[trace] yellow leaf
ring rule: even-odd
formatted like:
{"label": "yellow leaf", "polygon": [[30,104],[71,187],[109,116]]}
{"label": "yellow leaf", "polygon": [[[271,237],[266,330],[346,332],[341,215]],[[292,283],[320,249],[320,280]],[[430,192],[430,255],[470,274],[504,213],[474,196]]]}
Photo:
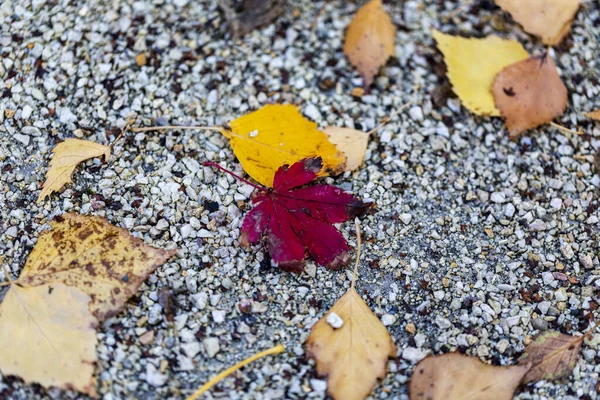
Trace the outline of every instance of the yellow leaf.
{"label": "yellow leaf", "polygon": [[133,295],[144,280],[159,266],[178,251],[168,251],[147,246],[143,241],[132,236],[127,230],[112,225],[103,218],[69,213],[58,217],[52,222],[52,229],[41,234],[27,261],[18,281],[23,286],[33,286],[62,283],[76,287],[91,297],[89,307],[90,311],[100,322],[119,313],[129,298]]}
{"label": "yellow leaf", "polygon": [[367,87],[371,85],[373,78],[378,72],[380,67],[384,65],[389,58],[395,55],[395,37],[396,29],[389,16],[383,7],[381,0],[371,0],[358,10],[347,30],[344,45],[344,52],[347,56],[352,64],[356,67],[363,78],[364,86]]}
{"label": "yellow leaf", "polygon": [[74,287],[65,286],[61,282],[36,287],[22,288],[13,283],[0,305],[0,369],[3,375],[17,375],[27,382],[35,382],[47,387],[51,386],[63,389],[76,390],[96,397],[96,381],[93,377],[96,360],[96,329],[97,321],[90,313],[88,309],[89,296]]}
{"label": "yellow leaf", "polygon": [[[396,357],[396,350],[391,337],[385,327],[355,290],[352,288],[338,300],[325,316],[314,325],[306,344],[306,348],[308,356],[315,359],[318,375],[328,375],[328,392],[334,399],[345,400],[364,399],[369,395],[379,378],[385,378],[388,357]],[[344,322],[340,328],[335,329],[326,319],[337,316]]]}
{"label": "yellow leaf", "polygon": [[600,110],[597,110],[584,114],[588,117],[595,120],[600,121]]}
{"label": "yellow leaf", "polygon": [[558,45],[570,30],[571,24],[580,5],[581,0],[495,0],[496,4],[511,15],[515,21],[522,25],[525,31],[541,38],[545,45]]}
{"label": "yellow leaf", "polygon": [[86,140],[72,139],[68,139],[56,145],[53,151],[53,156],[50,162],[50,167],[46,175],[46,180],[37,201],[38,203],[54,192],[59,190],[66,184],[70,182],[72,174],[79,163],[92,158],[102,156],[107,160],[110,156],[110,147]]}
{"label": "yellow leaf", "polygon": [[434,30],[433,35],[438,47],[444,56],[448,71],[448,77],[456,94],[465,106],[475,114],[484,115],[499,116],[500,114],[495,105],[494,98],[491,92],[491,87],[495,77],[502,69],[509,65],[527,58],[528,54],[521,44],[513,40],[505,40],[495,36],[489,36],[482,39],[470,38],[448,35]]}
{"label": "yellow leaf", "polygon": [[357,169],[362,165],[369,141],[370,134],[355,129],[331,126],[324,129],[323,131],[327,136],[330,142],[346,155],[346,171],[353,171]]}
{"label": "yellow leaf", "polygon": [[292,164],[305,158],[318,156],[322,158],[324,168],[319,175],[336,174],[343,171],[345,162],[344,156],[327,139],[326,135],[318,130],[316,124],[304,118],[294,105],[267,105],[260,109],[236,119],[230,123],[231,131],[223,129],[222,133],[229,138],[233,150],[245,171],[253,178],[265,186],[272,187],[275,171],[284,164]]}
{"label": "yellow leaf", "polygon": [[449,353],[441,356],[430,356],[422,360],[416,367],[411,378],[409,390],[411,400],[491,400],[512,400],[514,392],[519,385],[523,377],[527,372],[530,366],[492,366],[481,362],[478,358],[465,356],[458,353]]}

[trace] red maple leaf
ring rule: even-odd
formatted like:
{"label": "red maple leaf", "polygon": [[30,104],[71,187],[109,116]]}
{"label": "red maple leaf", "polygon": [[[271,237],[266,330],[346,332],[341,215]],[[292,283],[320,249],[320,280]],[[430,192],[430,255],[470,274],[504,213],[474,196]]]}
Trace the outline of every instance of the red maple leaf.
{"label": "red maple leaf", "polygon": [[[290,166],[284,165],[275,173],[273,188],[269,189],[254,184],[235,176],[258,189],[252,194],[252,201],[255,206],[246,216],[243,222],[240,243],[245,246],[259,241],[265,232],[272,264],[284,270],[298,273],[302,272],[306,250],[319,264],[328,268],[337,269],[347,264],[349,260],[349,247],[343,236],[331,224],[343,222],[361,214],[373,203],[365,203],[336,187],[329,185],[304,186],[315,179],[322,168],[322,158],[306,158]],[[214,163],[205,163],[219,168],[225,170]]]}

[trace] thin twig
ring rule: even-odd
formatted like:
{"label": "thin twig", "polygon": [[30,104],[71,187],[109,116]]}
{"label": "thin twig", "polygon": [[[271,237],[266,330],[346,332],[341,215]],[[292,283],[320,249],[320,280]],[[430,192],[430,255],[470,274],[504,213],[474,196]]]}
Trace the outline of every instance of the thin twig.
{"label": "thin twig", "polygon": [[262,357],[273,354],[277,354],[281,353],[285,350],[284,345],[280,344],[278,345],[254,355],[227,369],[211,379],[199,389],[190,396],[185,399],[188,400],[196,400],[200,396],[222,380],[224,378],[241,368],[250,363]]}
{"label": "thin twig", "polygon": [[112,150],[114,146],[123,136],[132,124],[134,122],[129,122],[125,124],[125,125],[118,136],[115,139],[108,147]]}
{"label": "thin twig", "polygon": [[572,130],[554,122],[550,122],[550,125],[558,129],[563,132],[567,132],[571,134],[578,135],[582,135],[585,133],[582,131],[576,131]]}
{"label": "thin twig", "polygon": [[221,166],[214,162],[204,162],[203,164],[204,166],[208,166],[215,167],[229,174],[239,180],[253,187],[258,190],[265,192],[269,191],[265,188],[261,186],[255,184],[245,179]]}
{"label": "thin twig", "polygon": [[366,133],[370,135],[391,121],[392,118],[397,115],[409,106],[412,105],[413,101],[409,101],[393,112],[388,116],[383,118],[383,120],[375,127]]}
{"label": "thin twig", "polygon": [[357,252],[355,265],[354,267],[352,280],[351,285],[351,290],[354,290],[355,283],[357,275],[357,271],[359,263],[361,252],[361,240],[360,223],[358,219],[355,220],[355,224],[357,239]]}
{"label": "thin twig", "polygon": [[459,13],[463,11],[463,9],[470,5],[474,1],[472,0],[464,0],[462,3],[446,16],[443,16],[444,19],[451,19],[458,15]]}
{"label": "thin twig", "polygon": [[223,128],[219,127],[211,126],[153,126],[149,127],[145,127],[129,128],[133,132],[159,131],[166,130],[207,130],[219,132],[223,132]]}

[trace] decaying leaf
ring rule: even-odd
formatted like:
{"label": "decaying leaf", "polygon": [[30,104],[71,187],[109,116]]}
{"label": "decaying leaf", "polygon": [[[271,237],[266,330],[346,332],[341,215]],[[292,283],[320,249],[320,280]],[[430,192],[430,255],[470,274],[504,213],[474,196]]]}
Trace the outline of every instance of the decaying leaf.
{"label": "decaying leaf", "polygon": [[26,288],[13,283],[0,304],[0,370],[4,376],[17,375],[28,383],[38,383],[44,386],[80,391],[94,397],[96,393],[96,381],[93,377],[96,359],[96,332],[97,320],[89,313],[88,306],[90,297],[76,288],[56,282],[55,283]]}
{"label": "decaying leaf", "polygon": [[545,45],[558,45],[569,32],[571,28],[571,24],[580,5],[581,0],[495,0],[496,4],[509,13],[515,21],[522,25],[525,31],[541,38]]}
{"label": "decaying leaf", "polygon": [[600,176],[600,149],[598,149],[595,154],[594,159],[594,166],[596,174]]}
{"label": "decaying leaf", "polygon": [[234,38],[239,38],[247,33],[260,26],[268,24],[281,15],[285,8],[286,0],[219,0],[218,4],[222,9],[229,24],[229,30]]}
{"label": "decaying leaf", "polygon": [[107,161],[110,156],[110,147],[106,146],[90,141],[71,138],[57,144],[53,150],[54,153],[50,162],[50,167],[46,175],[46,180],[37,201],[38,203],[54,192],[59,190],[66,184],[70,182],[72,174],[79,163],[92,158],[103,156]]}
{"label": "decaying leaf", "polygon": [[290,165],[308,157],[322,157],[324,167],[318,175],[337,174],[343,171],[345,166],[345,157],[334,145],[327,140],[327,136],[317,129],[316,124],[304,118],[295,106],[289,105],[267,105],[256,111],[238,118],[230,123],[230,130],[223,129],[222,133],[229,138],[233,150],[245,171],[253,178],[265,186],[272,187],[275,173],[281,166],[286,164]]}
{"label": "decaying leaf", "polygon": [[127,301],[137,290],[141,284],[154,270],[177,252],[176,250],[167,251],[146,245],[143,241],[132,236],[127,230],[112,225],[104,218],[69,213],[56,217],[52,224],[52,230],[41,233],[36,245],[29,257],[18,281],[21,286],[55,285],[61,283],[76,287],[91,297],[89,307],[90,311],[100,322],[119,313]]}
{"label": "decaying leaf", "polygon": [[336,146],[338,150],[342,151],[346,156],[346,171],[353,171],[359,168],[363,162],[369,141],[370,133],[348,128],[331,126],[324,129],[323,131],[327,136],[330,142]]}
{"label": "decaying leaf", "polygon": [[290,166],[286,165],[280,167],[275,175],[273,189],[269,190],[258,187],[252,201],[255,206],[246,216],[243,222],[240,242],[244,245],[258,242],[265,232],[272,263],[285,271],[302,273],[306,250],[321,265],[335,269],[346,265],[349,260],[347,252],[349,248],[345,239],[331,224],[343,222],[361,214],[372,204],[362,202],[339,188],[329,185],[318,185],[302,187],[315,179],[322,168],[322,160],[318,158],[307,158]]}
{"label": "decaying leaf", "polygon": [[494,99],[490,89],[497,74],[507,66],[527,58],[528,54],[521,44],[513,40],[505,40],[495,36],[489,36],[483,39],[467,38],[445,34],[434,30],[433,35],[439,49],[443,54],[448,70],[447,74],[454,91],[466,108],[476,114],[481,115],[499,116],[501,114],[496,107]]}
{"label": "decaying leaf", "polygon": [[450,353],[440,356],[429,356],[424,359],[416,366],[410,381],[409,392],[411,400],[511,400],[524,375],[527,373],[529,366],[492,366],[481,362],[478,358],[462,355],[458,353]]}
{"label": "decaying leaf", "polygon": [[600,121],[600,110],[597,110],[584,114],[588,117],[595,120]]}
{"label": "decaying leaf", "polygon": [[564,378],[570,376],[577,362],[578,356],[585,336],[575,337],[570,335],[562,334],[556,331],[547,331],[538,335],[531,344],[526,347],[523,354],[519,360],[519,365],[525,365],[529,364],[532,366],[523,379],[523,383],[541,380],[547,380]]}
{"label": "decaying leaf", "polygon": [[380,67],[384,65],[389,58],[395,55],[395,37],[396,29],[390,17],[383,7],[381,0],[371,0],[358,10],[347,30],[344,45],[344,52],[352,63],[357,69],[363,78],[363,83],[365,88],[370,86],[373,81],[374,76],[378,73]]}
{"label": "decaying leaf", "polygon": [[550,122],[556,117],[562,115],[567,105],[567,90],[557,72],[556,65],[550,56],[545,55],[532,57],[504,68],[495,78],[492,89],[496,104],[506,122],[510,138],[516,138],[524,131]]}
{"label": "decaying leaf", "polygon": [[[388,331],[378,318],[374,315],[368,306],[353,287],[345,295],[341,297],[327,313],[313,326],[306,344],[307,355],[315,359],[318,376],[328,376],[328,393],[335,399],[349,400],[366,398],[376,384],[377,380],[385,377],[388,358],[396,356],[396,348]],[[336,329],[326,320],[333,312],[343,321],[343,325]]]}

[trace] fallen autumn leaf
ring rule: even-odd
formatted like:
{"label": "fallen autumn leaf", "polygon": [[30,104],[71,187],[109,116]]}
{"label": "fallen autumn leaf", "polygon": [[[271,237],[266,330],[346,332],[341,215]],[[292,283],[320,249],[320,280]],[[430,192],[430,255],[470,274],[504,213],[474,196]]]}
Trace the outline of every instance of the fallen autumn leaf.
{"label": "fallen autumn leaf", "polygon": [[514,139],[527,130],[551,122],[555,118],[563,113],[567,105],[567,90],[558,73],[555,63],[547,53],[541,56],[530,57],[526,60],[513,64],[503,69],[496,77],[492,87],[492,91],[498,108],[505,119],[510,138]]}
{"label": "fallen autumn leaf", "polygon": [[360,254],[360,234],[357,224],[358,252],[351,286],[348,292],[340,298],[326,314],[314,324],[306,343],[306,350],[307,356],[315,360],[318,376],[327,376],[328,384],[328,392],[335,400],[361,400],[367,397],[376,384],[377,380],[385,377],[388,358],[396,357],[396,347],[387,329],[371,310],[354,288]]}
{"label": "fallen autumn leaf", "polygon": [[551,45],[558,45],[569,32],[571,28],[571,24],[581,3],[581,0],[495,0],[496,4],[511,15],[515,21],[522,25],[525,31],[541,38],[544,44]]}
{"label": "fallen autumn leaf", "polygon": [[447,74],[454,91],[466,108],[478,115],[500,116],[500,113],[496,107],[491,91],[491,87],[495,77],[503,68],[516,62],[527,58],[528,54],[521,44],[513,40],[505,40],[493,35],[482,39],[453,36],[434,30],[432,34],[437,43],[439,50],[443,53],[448,71]]}
{"label": "fallen autumn leaf", "polygon": [[[279,168],[275,175],[273,186],[270,190],[254,185],[256,189],[252,201],[255,207],[245,216],[242,227],[241,244],[246,246],[252,243],[257,243],[266,231],[269,250],[273,264],[284,270],[298,273],[302,272],[305,256],[305,249],[321,265],[334,269],[347,265],[349,248],[345,239],[331,224],[343,222],[361,214],[372,204],[362,202],[339,188],[329,185],[320,185],[300,187],[309,183],[317,177],[323,166],[322,158],[307,158],[290,166],[286,165]],[[206,163],[233,174],[214,163]]]}
{"label": "fallen autumn leaf", "polygon": [[352,64],[356,67],[363,78],[363,84],[365,88],[369,87],[373,81],[374,76],[378,73],[380,67],[384,65],[389,58],[395,55],[395,39],[396,29],[390,17],[383,7],[381,0],[371,0],[359,9],[350,24],[347,30],[344,45],[344,52]]}
{"label": "fallen autumn leaf", "polygon": [[458,353],[449,353],[439,356],[428,356],[417,364],[410,381],[409,388],[410,400],[417,400],[509,400],[513,398],[513,394],[519,385],[523,377],[527,372],[530,366],[492,366],[481,362],[478,358],[466,356]]}

